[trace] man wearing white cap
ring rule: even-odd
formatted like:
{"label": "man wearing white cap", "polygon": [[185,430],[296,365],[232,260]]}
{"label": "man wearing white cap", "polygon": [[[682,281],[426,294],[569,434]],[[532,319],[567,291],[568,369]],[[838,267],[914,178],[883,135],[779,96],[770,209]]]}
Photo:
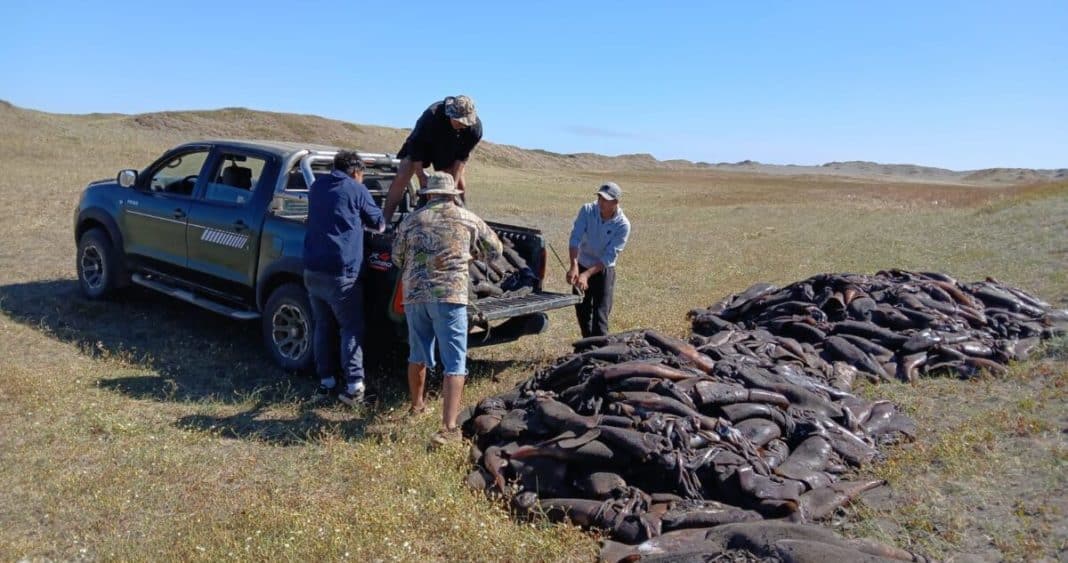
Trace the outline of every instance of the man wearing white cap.
{"label": "man wearing white cap", "polygon": [[607,335],[609,331],[609,317],[612,306],[615,281],[615,266],[617,258],[626,245],[630,232],[630,224],[619,205],[622,191],[615,182],[607,182],[596,191],[597,201],[583,205],[575,220],[569,242],[570,267],[566,275],[567,282],[573,285],[575,293],[583,294],[583,300],[575,307],[582,337]]}

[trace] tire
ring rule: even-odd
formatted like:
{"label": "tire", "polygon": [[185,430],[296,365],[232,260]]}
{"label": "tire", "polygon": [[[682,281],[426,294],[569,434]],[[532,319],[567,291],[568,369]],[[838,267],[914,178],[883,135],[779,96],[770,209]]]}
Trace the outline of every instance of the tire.
{"label": "tire", "polygon": [[82,234],[78,242],[76,265],[79,284],[84,295],[91,300],[101,300],[114,296],[119,288],[123,287],[125,271],[122,254],[116,250],[110,238],[102,228],[92,228]]}
{"label": "tire", "polygon": [[274,362],[285,370],[302,373],[310,373],[314,371],[314,355],[313,351],[314,329],[314,322],[307,293],[302,285],[290,282],[277,287],[268,298],[262,317],[262,333],[265,347]]}

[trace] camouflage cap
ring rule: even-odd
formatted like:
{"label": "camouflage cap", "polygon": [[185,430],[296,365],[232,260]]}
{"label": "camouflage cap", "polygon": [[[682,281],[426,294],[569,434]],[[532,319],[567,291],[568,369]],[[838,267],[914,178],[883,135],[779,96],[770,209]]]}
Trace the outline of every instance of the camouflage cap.
{"label": "camouflage cap", "polygon": [[452,175],[446,172],[436,171],[429,175],[427,187],[423,188],[418,191],[419,195],[460,195],[463,193],[456,188],[455,181]]}
{"label": "camouflage cap", "polygon": [[447,97],[444,101],[446,114],[449,118],[454,119],[466,126],[471,126],[475,124],[477,120],[477,115],[474,103],[472,99],[465,95],[460,95],[453,97]]}

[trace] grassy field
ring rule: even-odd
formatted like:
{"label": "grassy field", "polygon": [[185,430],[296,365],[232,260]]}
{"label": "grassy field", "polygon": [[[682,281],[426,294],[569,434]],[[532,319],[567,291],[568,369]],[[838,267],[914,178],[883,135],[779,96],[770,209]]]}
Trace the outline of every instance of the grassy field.
{"label": "grassy field", "polygon": [[[0,192],[6,201],[0,215],[0,392],[0,559],[144,560],[343,560],[589,560],[596,555],[597,538],[567,526],[515,522],[501,507],[461,488],[468,460],[463,447],[427,453],[434,416],[406,426],[388,422],[389,408],[404,408],[401,370],[376,365],[369,374],[388,390],[382,408],[364,413],[308,404],[314,381],[286,376],[264,359],[255,324],[235,323],[162,297],[132,290],[121,302],[88,302],[79,295],[74,277],[73,207],[85,182],[144,164],[178,141],[216,135],[314,140],[323,123],[297,116],[259,120],[254,112],[131,120],[122,116],[57,116],[0,106]],[[573,215],[603,179],[614,179],[625,188],[624,207],[635,229],[620,263],[613,328],[657,327],[680,336],[686,333],[685,312],[761,281],[787,283],[824,271],[872,272],[892,267],[945,271],[969,281],[991,276],[1026,289],[1062,307],[1068,306],[1068,184],[999,188],[747,175],[686,168],[591,171],[499,167],[476,159],[471,168],[472,207],[488,219],[539,226],[562,254]],[[836,516],[830,523],[847,535],[873,537],[941,558],[960,553],[991,560],[1064,557],[1068,546],[1068,349],[1061,343],[1050,360],[1015,367],[1010,376],[969,381],[945,379],[862,388],[869,397],[889,397],[917,419],[922,431],[916,442],[897,447],[867,472],[887,479],[890,486]],[[558,311],[547,334],[474,353],[467,402],[505,389],[568,349],[577,332],[570,311]],[[332,125],[327,140],[375,150],[394,149],[395,133]],[[549,284],[562,290],[564,272],[553,266]]]}

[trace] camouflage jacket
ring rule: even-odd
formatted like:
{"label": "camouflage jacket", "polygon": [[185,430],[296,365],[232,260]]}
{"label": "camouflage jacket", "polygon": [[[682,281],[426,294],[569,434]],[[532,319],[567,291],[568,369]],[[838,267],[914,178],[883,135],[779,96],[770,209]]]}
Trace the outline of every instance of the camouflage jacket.
{"label": "camouflage jacket", "polygon": [[495,260],[502,254],[502,244],[494,232],[474,213],[447,200],[432,202],[406,217],[398,228],[393,244],[392,259],[403,271],[404,303],[444,302],[467,305],[469,288],[469,264],[473,257],[489,261]]}

